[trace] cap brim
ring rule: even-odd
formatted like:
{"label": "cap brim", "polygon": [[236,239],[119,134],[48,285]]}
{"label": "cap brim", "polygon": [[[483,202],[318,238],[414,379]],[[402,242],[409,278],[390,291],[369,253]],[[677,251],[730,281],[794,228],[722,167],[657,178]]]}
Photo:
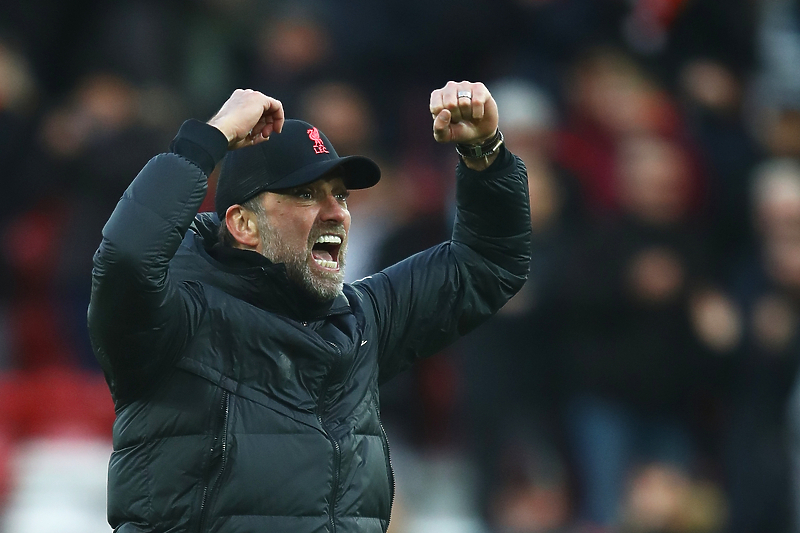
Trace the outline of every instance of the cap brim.
{"label": "cap brim", "polygon": [[380,169],[374,161],[364,156],[347,156],[336,159],[324,161],[305,166],[299,170],[259,190],[262,191],[274,191],[298,186],[316,181],[335,169],[340,168],[344,171],[343,178],[345,185],[348,189],[361,189],[368,188],[379,182],[381,174]]}

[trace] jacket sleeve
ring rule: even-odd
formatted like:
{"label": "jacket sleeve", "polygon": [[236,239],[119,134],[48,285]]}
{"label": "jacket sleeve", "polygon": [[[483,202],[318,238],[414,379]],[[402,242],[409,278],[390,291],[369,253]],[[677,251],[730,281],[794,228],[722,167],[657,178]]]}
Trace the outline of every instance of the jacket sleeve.
{"label": "jacket sleeve", "polygon": [[196,285],[174,282],[169,275],[169,265],[206,194],[208,175],[227,150],[227,142],[223,134],[214,128],[197,121],[186,121],[171,145],[172,153],[160,154],[149,161],[127,189],[103,229],[102,241],[93,259],[91,299],[88,311],[88,326],[94,350],[115,396],[124,388],[147,386],[182,349],[201,316],[203,294]]}
{"label": "jacket sleeve", "polygon": [[482,323],[503,306],[524,285],[529,267],[531,244],[530,211],[526,171],[523,162],[504,147],[496,161],[487,169],[481,172],[470,170],[460,161],[456,170],[456,218],[451,240],[406,259],[374,275],[354,283],[354,287],[363,291],[369,296],[374,310],[379,336],[379,380],[383,382],[409,366],[416,360],[433,354]]}

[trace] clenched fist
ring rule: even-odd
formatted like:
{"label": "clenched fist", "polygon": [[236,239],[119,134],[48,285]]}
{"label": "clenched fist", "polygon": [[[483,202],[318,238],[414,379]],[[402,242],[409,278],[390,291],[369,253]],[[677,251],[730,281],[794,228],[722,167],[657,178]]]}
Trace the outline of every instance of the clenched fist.
{"label": "clenched fist", "polygon": [[284,121],[284,110],[280,101],[253,90],[236,89],[216,114],[207,123],[217,128],[225,135],[229,143],[229,150],[251,145],[267,140],[272,133],[281,131]]}

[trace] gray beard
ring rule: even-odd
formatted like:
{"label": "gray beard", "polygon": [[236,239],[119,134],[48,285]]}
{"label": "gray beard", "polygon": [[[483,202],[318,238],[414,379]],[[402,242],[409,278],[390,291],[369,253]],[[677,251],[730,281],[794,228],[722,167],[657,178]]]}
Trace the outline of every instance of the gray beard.
{"label": "gray beard", "polygon": [[320,301],[328,301],[342,293],[344,278],[344,273],[347,241],[346,236],[342,243],[339,255],[339,272],[316,272],[312,271],[308,261],[308,253],[316,239],[324,232],[324,228],[313,228],[306,249],[300,250],[291,248],[271,225],[265,216],[257,216],[257,224],[262,240],[262,255],[274,263],[285,265],[287,277],[298,285],[313,298]]}

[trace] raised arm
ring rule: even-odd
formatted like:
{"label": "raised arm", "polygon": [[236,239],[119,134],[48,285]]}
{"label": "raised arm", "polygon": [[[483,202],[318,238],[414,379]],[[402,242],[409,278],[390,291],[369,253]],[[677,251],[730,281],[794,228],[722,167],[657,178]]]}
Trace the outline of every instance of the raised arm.
{"label": "raised arm", "polygon": [[493,314],[522,287],[526,279],[530,260],[530,222],[527,177],[523,163],[502,145],[502,137],[498,135],[498,111],[494,99],[482,83],[451,82],[432,93],[430,107],[433,120],[434,137],[438,142],[457,143],[460,152],[474,157],[461,157],[456,170],[456,220],[451,240],[405,260],[353,285],[363,291],[372,305],[380,331],[380,379],[384,381],[408,366],[416,359],[431,355],[474,328]]}
{"label": "raised arm", "polygon": [[88,324],[94,350],[116,395],[147,386],[181,351],[203,313],[203,294],[199,285],[189,282],[176,283],[169,277],[169,265],[206,194],[207,177],[228,150],[267,140],[273,131],[281,131],[284,117],[280,101],[251,90],[236,90],[207,125],[193,120],[185,122],[172,144],[170,153],[161,154],[150,160],[127,189],[104,227],[102,241],[94,257],[91,301],[88,312]]}

